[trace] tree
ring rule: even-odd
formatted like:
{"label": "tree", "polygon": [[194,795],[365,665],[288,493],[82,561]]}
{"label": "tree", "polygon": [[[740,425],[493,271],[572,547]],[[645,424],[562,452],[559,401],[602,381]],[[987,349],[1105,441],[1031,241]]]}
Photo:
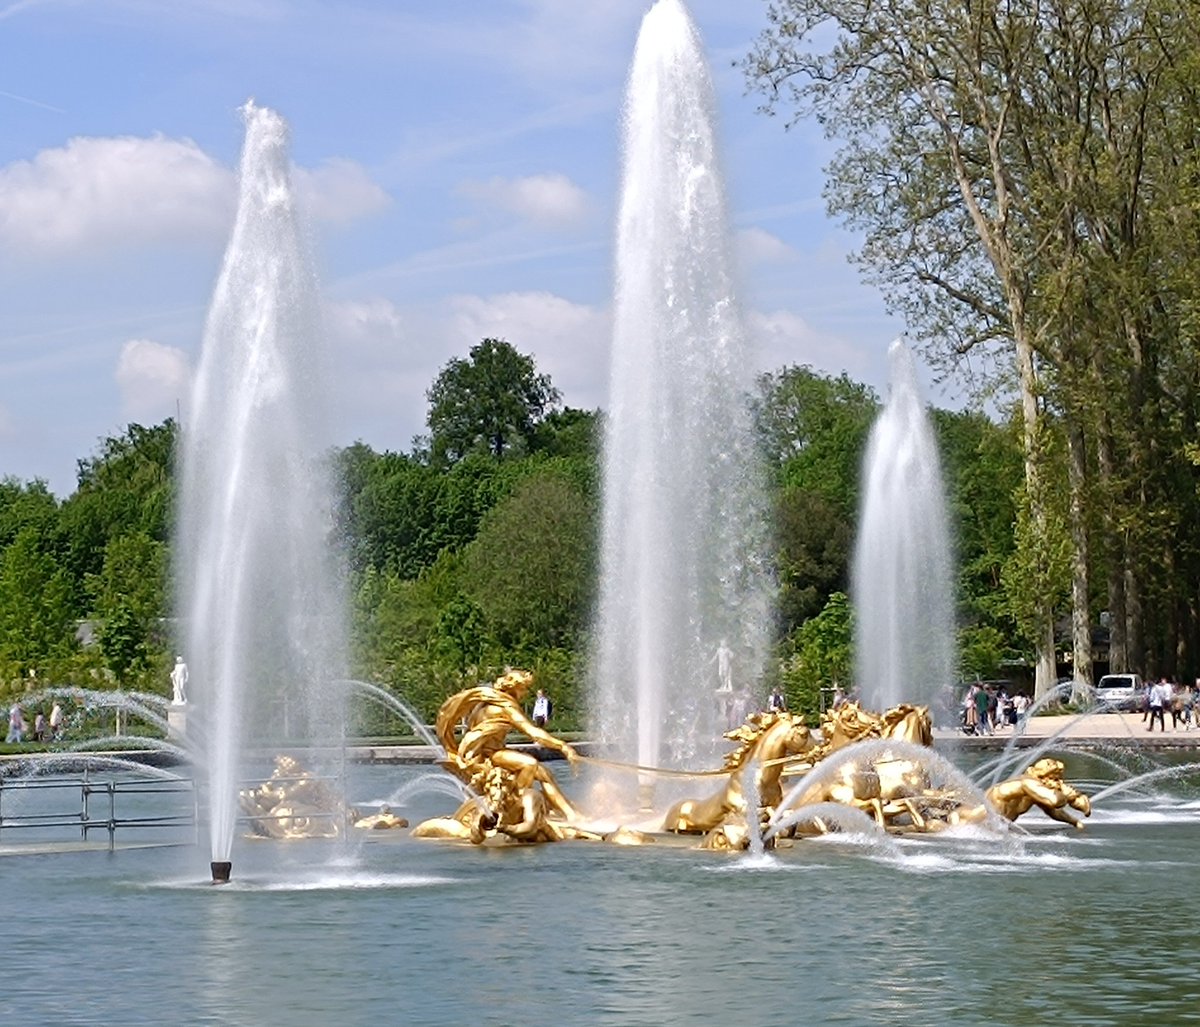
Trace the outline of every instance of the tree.
{"label": "tree", "polygon": [[454,358],[441,370],[427,394],[430,406],[427,422],[430,432],[430,458],[436,466],[452,465],[472,452],[484,452],[499,460],[513,452],[527,452],[539,422],[558,405],[560,397],[547,375],[537,373],[533,358],[520,353],[506,341],[488,338],[471,348],[468,359]]}
{"label": "tree", "polygon": [[577,641],[590,610],[595,570],[595,513],[584,494],[570,480],[552,470],[526,479],[513,494],[486,516],[478,535],[466,552],[466,587],[500,641],[510,646],[532,643],[539,647],[567,646]]}
{"label": "tree", "polygon": [[853,670],[853,632],[852,607],[845,593],[837,592],[832,594],[820,614],[810,619],[795,632],[784,648],[791,653],[786,659],[782,675],[791,708],[801,711],[813,721],[823,707],[821,691],[849,681]]}
{"label": "tree", "polygon": [[756,427],[769,464],[775,471],[775,478],[783,485],[819,494],[849,518],[856,512],[861,464],[870,429],[879,407],[877,398],[869,387],[852,381],[845,374],[835,377],[821,375],[806,366],[791,366],[759,377],[755,412]]}
{"label": "tree", "polygon": [[[768,110],[786,101],[844,141],[830,169],[828,205],[866,236],[859,261],[929,343],[929,353],[944,366],[956,366],[967,353],[1015,370],[1021,414],[1024,475],[1025,568],[1032,586],[1056,573],[1057,537],[1048,511],[1057,483],[1045,473],[1046,445],[1053,430],[1062,430],[1081,447],[1086,431],[1074,393],[1052,386],[1114,347],[1097,345],[1103,323],[1126,349],[1113,380],[1114,391],[1133,395],[1135,432],[1145,447],[1153,436],[1145,404],[1155,303],[1136,240],[1155,171],[1167,171],[1171,161],[1151,159],[1150,142],[1170,138],[1170,91],[1161,84],[1196,37],[1192,7],[1172,0],[1109,0],[1083,5],[1067,0],[966,5],[925,0],[780,0],[769,7],[770,26],[745,64],[750,80],[766,93]],[[1086,554],[1082,553],[1086,490],[1078,449],[1071,479],[1076,610],[1087,603]],[[1032,614],[1039,694],[1054,679],[1054,609],[1043,591]],[[1116,304],[1109,317],[1080,319],[1080,281],[1103,283],[1092,295]],[[1048,405],[1057,401],[1064,422],[1045,424]],[[1137,570],[1125,565],[1133,602],[1138,600]],[[1152,464],[1137,460],[1138,472],[1150,472]],[[1193,132],[1183,149],[1195,151]]]}
{"label": "tree", "polygon": [[147,666],[156,648],[168,642],[155,627],[168,608],[167,569],[167,545],[142,532],[131,532],[111,539],[105,548],[101,573],[88,577],[87,587],[92,597],[93,611],[100,622],[98,638],[106,663],[119,682],[124,682],[131,671]]}
{"label": "tree", "polygon": [[168,543],[172,529],[173,467],[176,438],[176,423],[170,419],[150,428],[131,423],[122,435],[105,438],[94,456],[78,462],[78,485],[74,494],[63,504],[61,515],[62,530],[67,543],[70,569],[77,582],[101,571],[105,548],[110,539],[122,534],[139,531],[155,541]]}
{"label": "tree", "polygon": [[72,601],[69,575],[40,546],[36,530],[26,526],[18,532],[12,543],[0,552],[0,662],[6,663],[10,672],[24,673],[44,667],[48,659],[66,654],[74,645],[75,612]]}
{"label": "tree", "polygon": [[792,487],[783,490],[777,497],[776,512],[778,597],[777,608],[781,634],[787,634],[823,609],[833,592],[846,590],[849,578],[849,562],[854,539],[850,521],[835,502],[818,493]]}

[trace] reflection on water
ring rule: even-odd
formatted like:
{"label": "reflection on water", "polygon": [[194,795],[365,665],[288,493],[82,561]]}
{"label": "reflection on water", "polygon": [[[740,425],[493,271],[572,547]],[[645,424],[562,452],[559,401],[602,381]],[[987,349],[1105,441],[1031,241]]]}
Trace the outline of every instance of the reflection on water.
{"label": "reflection on water", "polygon": [[[807,842],[759,859],[654,846],[636,849],[577,844],[499,851],[416,842],[403,833],[373,832],[347,853],[323,843],[240,842],[233,886],[208,886],[208,852],[196,847],[0,858],[14,943],[6,947],[5,997],[22,1024],[338,1024],[691,1024],[696,1023],[1089,1024],[1184,1021],[1200,995],[1200,940],[1192,928],[1200,911],[1200,816],[1195,785],[1173,780],[1141,794],[1119,793],[1078,833],[1029,817],[1030,831],[1003,845],[980,831],[900,841],[891,851],[841,838]],[[396,795],[428,769],[355,768],[350,797]],[[415,820],[439,812],[446,796],[418,786],[401,812]],[[1078,770],[1103,788],[1100,771],[1081,761]]]}

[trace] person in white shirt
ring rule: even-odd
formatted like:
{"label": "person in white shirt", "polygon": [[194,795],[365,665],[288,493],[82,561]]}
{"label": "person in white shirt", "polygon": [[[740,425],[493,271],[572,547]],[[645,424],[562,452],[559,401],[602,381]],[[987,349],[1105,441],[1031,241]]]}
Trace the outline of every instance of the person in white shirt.
{"label": "person in white shirt", "polygon": [[1171,685],[1164,677],[1150,689],[1149,698],[1150,715],[1148,731],[1152,732],[1156,717],[1159,723],[1161,732],[1165,732],[1165,710],[1171,704],[1173,697],[1173,691]]}
{"label": "person in white shirt", "polygon": [[535,725],[544,728],[549,720],[551,713],[551,704],[549,699],[545,694],[543,690],[538,689],[533,707],[532,718]]}

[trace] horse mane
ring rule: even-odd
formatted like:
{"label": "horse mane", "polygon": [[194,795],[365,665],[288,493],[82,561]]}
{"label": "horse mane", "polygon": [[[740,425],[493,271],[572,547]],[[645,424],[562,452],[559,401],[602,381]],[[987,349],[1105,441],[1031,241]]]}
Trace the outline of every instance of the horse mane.
{"label": "horse mane", "polygon": [[786,718],[791,719],[787,713],[775,711],[753,712],[742,725],[724,733],[724,737],[740,744],[733,750],[726,754],[722,768],[725,772],[741,769],[749,760],[763,738],[769,730]]}

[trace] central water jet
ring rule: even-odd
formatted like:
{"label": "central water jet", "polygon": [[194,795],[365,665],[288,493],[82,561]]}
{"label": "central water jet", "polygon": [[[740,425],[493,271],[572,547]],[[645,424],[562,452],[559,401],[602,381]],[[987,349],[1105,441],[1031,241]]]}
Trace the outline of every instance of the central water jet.
{"label": "central water jet", "polygon": [[610,407],[604,444],[602,562],[591,729],[619,758],[647,766],[694,766],[713,755],[720,732],[733,725],[738,707],[749,704],[765,659],[769,619],[764,490],[753,443],[749,398],[753,386],[752,361],[735,296],[730,241],[714,124],[713,90],[698,33],[680,0],[659,0],[643,19],[628,83],[624,114],[624,169],[617,237]]}
{"label": "central water jet", "polygon": [[190,412],[184,431],[178,538],[180,595],[195,706],[205,725],[213,875],[227,878],[248,727],[261,739],[283,729],[293,742],[331,744],[341,739],[341,695],[322,686],[344,674],[344,635],[338,566],[330,547],[332,495],[324,462],[329,440],[323,429],[317,290],[291,187],[287,125],[277,113],[250,103],[243,110],[246,126],[236,221],[210,308]]}

